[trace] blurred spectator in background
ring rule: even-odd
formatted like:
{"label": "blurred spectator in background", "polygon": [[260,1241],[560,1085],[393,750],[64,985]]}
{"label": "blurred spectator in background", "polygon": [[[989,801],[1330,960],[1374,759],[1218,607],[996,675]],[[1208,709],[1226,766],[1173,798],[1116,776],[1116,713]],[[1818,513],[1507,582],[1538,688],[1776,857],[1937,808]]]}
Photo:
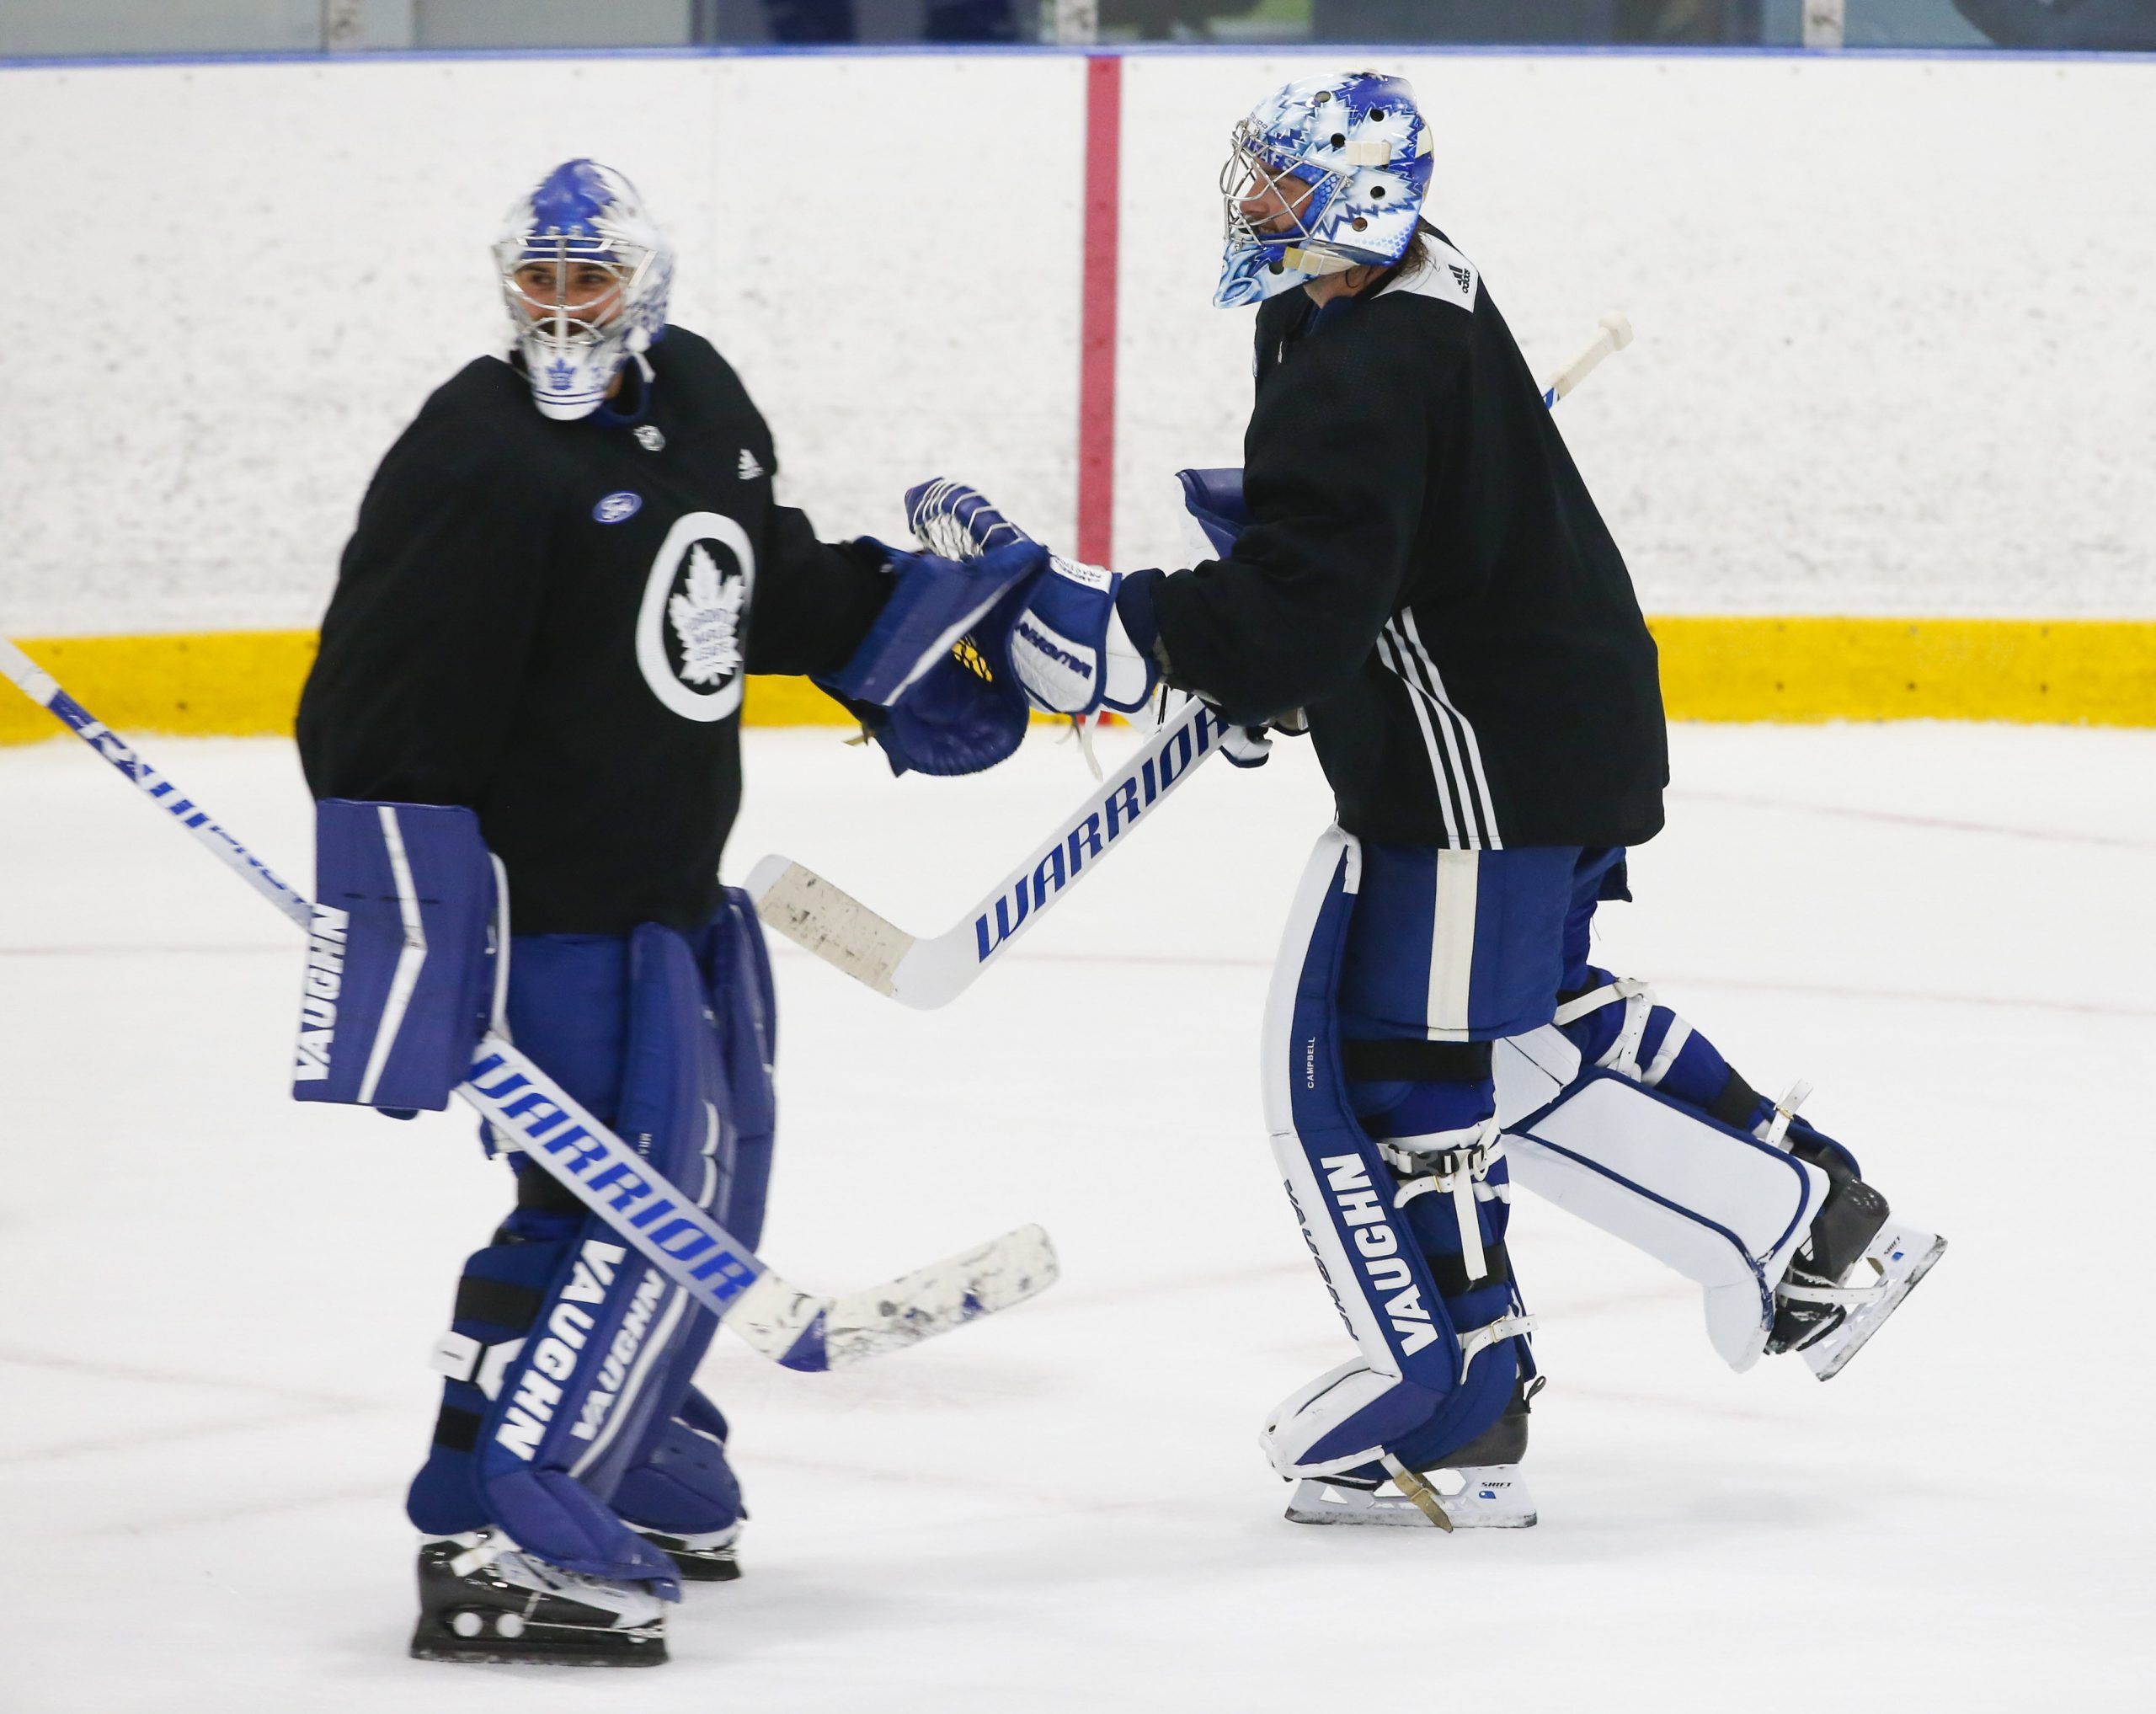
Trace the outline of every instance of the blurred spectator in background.
{"label": "blurred spectator in background", "polygon": [[[923,40],[949,43],[1001,43],[1033,40],[1038,8],[1036,0],[928,0],[924,11]],[[797,44],[851,43],[857,39],[858,28],[853,0],[764,0],[772,40]],[[1023,13],[1025,27],[1022,34],[1019,14]]]}
{"label": "blurred spectator in background", "polygon": [[1256,10],[1259,0],[1100,0],[1099,19],[1104,32],[1134,27],[1142,40],[1203,40],[1209,34],[1209,24],[1217,18],[1244,16]]}
{"label": "blurred spectator in background", "polygon": [[1486,43],[1490,44],[1688,44],[1758,43],[1761,38],[1761,0],[1312,0],[1312,38],[1322,41]]}
{"label": "blurred spectator in background", "polygon": [[1628,44],[1757,44],[1761,39],[1760,0],[1616,0],[1614,41]]}
{"label": "blurred spectator in background", "polygon": [[2156,51],[2156,0],[2055,0],[2049,5],[2040,0],[1954,0],[1958,11],[1999,45],[2015,48],[2105,51]]}

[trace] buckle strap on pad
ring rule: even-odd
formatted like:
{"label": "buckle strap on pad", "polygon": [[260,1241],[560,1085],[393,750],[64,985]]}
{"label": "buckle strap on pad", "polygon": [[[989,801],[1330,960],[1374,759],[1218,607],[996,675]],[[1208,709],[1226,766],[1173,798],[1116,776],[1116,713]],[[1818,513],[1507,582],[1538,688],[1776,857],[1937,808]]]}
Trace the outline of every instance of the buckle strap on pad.
{"label": "buckle strap on pad", "polygon": [[1487,1184],[1489,1168],[1504,1156],[1502,1141],[1494,1114],[1472,1128],[1378,1141],[1377,1148],[1388,1165],[1407,1176],[1393,1197],[1395,1209],[1403,1208],[1412,1198],[1427,1192],[1447,1193],[1452,1197],[1460,1241],[1461,1261],[1469,1285],[1488,1276],[1490,1270],[1481,1237],[1476,1200],[1499,1199],[1506,1187]]}

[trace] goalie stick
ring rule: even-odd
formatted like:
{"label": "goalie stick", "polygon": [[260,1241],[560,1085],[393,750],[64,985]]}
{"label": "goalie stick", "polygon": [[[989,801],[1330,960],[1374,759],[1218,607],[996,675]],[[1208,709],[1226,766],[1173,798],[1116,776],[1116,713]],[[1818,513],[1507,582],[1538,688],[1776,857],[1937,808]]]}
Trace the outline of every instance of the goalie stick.
{"label": "goalie stick", "polygon": [[[583,1108],[499,1032],[487,1031],[456,1092],[666,1276],[766,1357],[792,1369],[819,1372],[903,1348],[1024,1300],[1055,1282],[1059,1267],[1046,1231],[1027,1225],[900,1278],[844,1297],[816,1296],[787,1283],[651,1170],[642,1157]],[[0,673],[75,733],[303,932],[312,927],[313,907],[117,735],[92,716],[18,647],[0,638]]]}
{"label": "goalie stick", "polygon": [[[963,919],[941,934],[922,939],[908,933],[806,867],[775,853],[753,868],[747,885],[762,921],[775,932],[878,992],[921,1010],[938,1008],[956,998],[1197,765],[1216,751],[1225,729],[1214,710],[1193,698],[1105,785],[1098,788]],[[1012,539],[1028,539],[970,488],[940,478],[910,494],[909,523],[925,547],[947,558],[974,558]],[[1632,343],[1631,324],[1621,312],[1603,315],[1595,337],[1550,381],[1542,397],[1552,409],[1608,356]]]}

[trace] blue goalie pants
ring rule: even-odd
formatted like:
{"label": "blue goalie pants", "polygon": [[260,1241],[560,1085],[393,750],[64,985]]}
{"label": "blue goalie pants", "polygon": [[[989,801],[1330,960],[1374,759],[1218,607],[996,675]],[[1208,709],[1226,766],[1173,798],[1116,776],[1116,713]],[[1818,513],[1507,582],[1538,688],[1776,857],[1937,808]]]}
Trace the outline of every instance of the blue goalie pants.
{"label": "blue goalie pants", "polygon": [[[1742,1145],[1773,1111],[1684,1020],[1588,963],[1591,922],[1598,903],[1630,898],[1622,850],[1553,846],[1465,852],[1363,841],[1335,828],[1321,839],[1299,888],[1268,1002],[1263,1060],[1268,1131],[1304,1234],[1358,1352],[1281,1403],[1267,1423],[1264,1444],[1281,1474],[1381,1480],[1392,1466],[1430,1470],[1486,1434],[1534,1374],[1528,1318],[1505,1243],[1511,1188],[1492,1073],[1492,1044],[1558,1023],[1588,1076],[1620,1076]],[[1845,1151],[1796,1121],[1809,1141],[1845,1159]]]}
{"label": "blue goalie pants", "polygon": [[[725,1457],[726,1420],[691,1384],[717,1323],[525,1156],[511,1153],[518,1202],[489,1245],[468,1258],[435,1365],[447,1376],[432,1449],[408,1495],[411,1521],[432,1535],[499,1527],[528,1551],[569,1570],[677,1591],[672,1562],[629,1525],[684,1537],[727,1529],[742,1516],[740,1497]],[[773,1136],[774,996],[760,926],[747,895],[729,889],[718,916],[693,935],[648,924],[625,936],[533,935],[513,939],[505,1014],[512,1039],[574,1097],[732,1234],[752,1248],[760,1240]]]}

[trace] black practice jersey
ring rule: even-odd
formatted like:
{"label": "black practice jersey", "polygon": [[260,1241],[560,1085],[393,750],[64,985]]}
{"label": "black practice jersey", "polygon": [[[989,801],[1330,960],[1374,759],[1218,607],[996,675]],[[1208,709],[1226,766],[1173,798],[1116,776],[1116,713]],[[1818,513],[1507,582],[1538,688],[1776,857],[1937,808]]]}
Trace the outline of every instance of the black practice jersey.
{"label": "black practice jersey", "polygon": [[384,459],[364,498],[299,707],[301,759],[315,795],[470,806],[507,870],[517,932],[620,933],[644,921],[687,929],[707,920],[718,903],[719,859],[740,795],[738,724],[745,672],[828,672],[845,662],[882,606],[889,584],[873,551],[819,543],[803,514],[773,503],[774,451],[767,428],[733,370],[704,339],[676,327],[648,354],[655,379],[629,378],[636,409],[564,423],[540,415],[522,374],[500,359],[476,360],[435,394]]}
{"label": "black practice jersey", "polygon": [[1230,717],[1256,720],[1303,707],[1347,831],[1382,841],[1459,848],[1639,843],[1660,829],[1668,757],[1655,652],[1620,553],[1593,503],[1504,321],[1466,259],[1433,235],[1431,264],[1316,311],[1299,290],[1270,300],[1257,316],[1257,401],[1246,438],[1245,493],[1251,519],[1229,556],[1162,580],[1155,608],[1173,681],[1219,701]]}

